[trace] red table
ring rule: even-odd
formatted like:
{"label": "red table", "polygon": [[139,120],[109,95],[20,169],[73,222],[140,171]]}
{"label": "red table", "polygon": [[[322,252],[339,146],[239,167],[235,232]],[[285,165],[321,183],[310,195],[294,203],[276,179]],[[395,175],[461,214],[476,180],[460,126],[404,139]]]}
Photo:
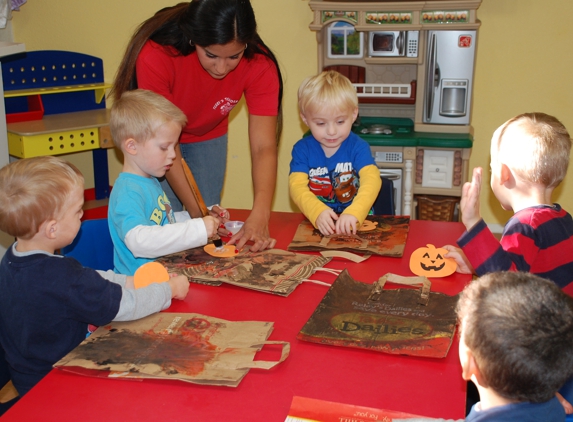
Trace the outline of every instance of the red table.
{"label": "red table", "polygon": [[[174,301],[168,312],[194,312],[230,320],[257,320],[274,322],[274,330],[269,339],[291,342],[291,353],[287,360],[269,371],[251,370],[237,388],[194,385],[176,381],[97,379],[53,370],[3,417],[3,421],[41,420],[46,421],[208,421],[285,421],[293,395],[370,407],[402,411],[425,416],[457,419],[464,418],[466,385],[461,377],[456,337],[446,359],[437,359],[392,355],[364,350],[316,344],[297,340],[296,336],[329,288],[313,283],[304,283],[286,298],[229,285],[216,287],[193,284],[185,301]],[[388,272],[411,277],[407,259],[414,250],[431,242],[437,246],[454,243],[464,229],[463,224],[412,220],[403,259],[372,256],[361,264],[336,259],[330,262],[328,268],[347,269],[355,280],[371,283]],[[303,217],[299,214],[273,212],[271,219],[271,234],[278,239],[276,248],[286,249]],[[456,295],[471,278],[466,275],[455,274],[445,278],[432,279],[432,290]],[[279,351],[266,346],[255,358],[266,360],[278,359]],[[312,279],[333,282],[336,276],[326,273],[317,273]],[[247,211],[237,210],[232,212],[233,219],[245,219]]]}

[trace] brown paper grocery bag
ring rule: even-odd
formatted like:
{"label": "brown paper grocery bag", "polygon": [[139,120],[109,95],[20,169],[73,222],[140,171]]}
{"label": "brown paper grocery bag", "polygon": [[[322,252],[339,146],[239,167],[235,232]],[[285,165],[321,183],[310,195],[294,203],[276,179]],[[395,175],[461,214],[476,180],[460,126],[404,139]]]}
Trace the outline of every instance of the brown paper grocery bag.
{"label": "brown paper grocery bag", "polygon": [[[455,309],[459,297],[435,292],[431,292],[431,283],[426,277],[405,277],[388,273],[372,284],[355,281],[345,269],[335,281],[297,336],[301,340],[339,346],[361,348],[387,353],[439,358],[445,357],[452,343],[457,320]],[[384,289],[386,282],[416,286],[415,288]]]}
{"label": "brown paper grocery bag", "polygon": [[300,223],[287,250],[292,251],[317,251],[330,250],[347,251],[362,254],[370,254],[395,257],[402,257],[404,251],[409,229],[410,216],[377,216],[373,215],[366,217],[365,221],[371,224],[372,229],[364,231],[358,230],[356,234],[345,235],[341,234],[334,234],[326,237],[307,220]]}
{"label": "brown paper grocery bag", "polygon": [[156,260],[167,268],[170,273],[176,273],[186,275],[190,281],[204,284],[219,285],[224,283],[286,297],[291,293],[305,280],[311,277],[315,269],[324,267],[332,258],[316,255],[300,254],[277,249],[250,252],[246,246],[237,256],[226,258],[215,258],[203,251],[203,248],[194,248],[162,257]]}
{"label": "brown paper grocery bag", "polygon": [[[99,377],[174,379],[199,384],[220,385],[236,387],[251,368],[270,369],[287,358],[290,350],[290,343],[280,341],[267,341],[273,327],[273,322],[245,321],[234,322],[203,315],[190,313],[158,313],[136,321],[124,322],[115,322],[107,326],[100,327],[76,348],[53,366],[71,372]],[[282,355],[278,361],[254,361],[255,353],[267,344],[277,344],[282,346]]]}

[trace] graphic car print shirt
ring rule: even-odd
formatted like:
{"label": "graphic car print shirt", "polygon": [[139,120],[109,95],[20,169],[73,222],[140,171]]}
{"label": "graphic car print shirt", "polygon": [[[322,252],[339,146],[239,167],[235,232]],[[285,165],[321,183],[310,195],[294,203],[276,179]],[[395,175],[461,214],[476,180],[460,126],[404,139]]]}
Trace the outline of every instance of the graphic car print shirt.
{"label": "graphic car print shirt", "polygon": [[368,143],[352,132],[347,139],[341,144],[337,152],[330,157],[326,157],[319,142],[311,135],[299,140],[293,148],[290,169],[291,173],[299,172],[308,174],[310,191],[314,193],[319,200],[328,206],[335,212],[341,214],[352,202],[357,193],[360,183],[358,175],[362,168],[369,165],[375,165]]}

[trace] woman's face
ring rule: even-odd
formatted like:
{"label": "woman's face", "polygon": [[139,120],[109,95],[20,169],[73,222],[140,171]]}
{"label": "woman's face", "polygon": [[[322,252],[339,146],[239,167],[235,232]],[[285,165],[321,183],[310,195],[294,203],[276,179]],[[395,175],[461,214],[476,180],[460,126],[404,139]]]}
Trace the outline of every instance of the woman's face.
{"label": "woman's face", "polygon": [[237,41],[233,41],[223,45],[217,44],[205,47],[196,46],[196,51],[200,62],[203,68],[215,79],[223,79],[232,71],[237,67],[241,59],[246,48],[245,44],[238,43]]}

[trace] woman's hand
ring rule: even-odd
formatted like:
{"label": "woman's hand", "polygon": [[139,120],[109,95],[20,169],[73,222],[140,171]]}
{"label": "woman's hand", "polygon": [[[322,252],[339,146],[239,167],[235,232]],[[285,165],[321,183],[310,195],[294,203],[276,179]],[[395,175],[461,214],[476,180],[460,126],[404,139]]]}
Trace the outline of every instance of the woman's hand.
{"label": "woman's hand", "polygon": [[273,248],[274,248],[277,240],[270,237],[268,226],[268,219],[251,212],[240,231],[233,236],[231,238],[227,244],[235,244],[239,251],[248,241],[253,243],[250,247],[250,251],[255,252]]}
{"label": "woman's hand", "polygon": [[229,211],[223,208],[218,205],[214,205],[209,211],[210,215],[218,219],[219,222],[218,227],[218,232],[217,230],[218,235],[222,237],[226,237],[230,235],[230,232],[225,228],[224,224],[230,219],[230,215]]}

